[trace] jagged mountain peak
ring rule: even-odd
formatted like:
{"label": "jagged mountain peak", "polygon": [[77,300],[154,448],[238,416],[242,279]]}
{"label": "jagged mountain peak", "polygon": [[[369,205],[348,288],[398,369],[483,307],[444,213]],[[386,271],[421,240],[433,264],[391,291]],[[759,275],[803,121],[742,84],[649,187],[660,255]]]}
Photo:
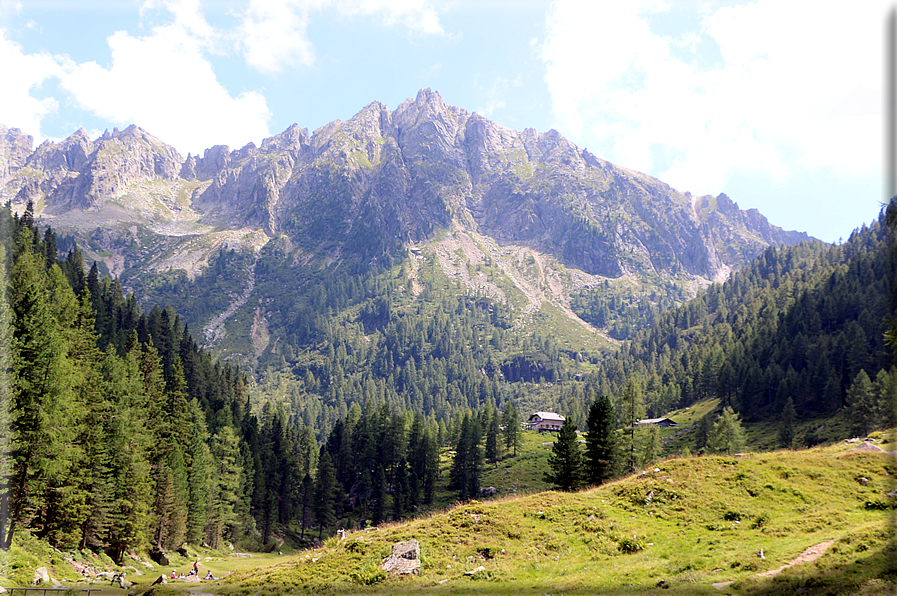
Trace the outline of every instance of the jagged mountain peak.
{"label": "jagged mountain peak", "polygon": [[44,198],[45,211],[63,225],[69,212],[108,210],[111,203],[127,206],[141,187],[165,188],[165,209],[157,210],[156,218],[186,217],[213,229],[261,229],[269,237],[286,236],[297,250],[338,260],[348,258],[369,261],[402,254],[403,244],[428,240],[439,230],[457,226],[504,244],[523,246],[549,255],[588,274],[614,278],[629,274],[694,275],[706,280],[716,279],[771,244],[795,243],[809,237],[772,226],[758,212],[742,211],[727,196],[693,198],[650,176],[609,163],[567,139],[559,131],[514,130],[445,102],[437,91],[423,89],[392,110],[379,101],[371,102],[346,121],[336,120],[310,133],[296,124],[256,145],[252,142],[237,150],[219,144],[185,160],[171,147],[134,124],[91,141],[82,129],[61,143],[43,144],[26,158],[40,176],[15,176],[22,158],[6,159],[2,194],[18,202]]}

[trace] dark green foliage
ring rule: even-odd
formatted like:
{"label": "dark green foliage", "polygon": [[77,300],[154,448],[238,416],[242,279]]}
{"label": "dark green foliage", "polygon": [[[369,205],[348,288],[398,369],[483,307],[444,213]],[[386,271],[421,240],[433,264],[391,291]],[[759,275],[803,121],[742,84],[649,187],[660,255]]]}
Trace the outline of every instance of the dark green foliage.
{"label": "dark green foliage", "polygon": [[500,425],[498,413],[492,407],[486,409],[486,414],[488,419],[486,422],[485,451],[484,453],[486,460],[492,463],[496,463],[499,457],[499,439]]}
{"label": "dark green foliage", "polygon": [[[880,221],[859,230],[842,246],[807,243],[792,247],[770,248],[724,283],[710,286],[705,293],[681,307],[662,313],[649,330],[640,331],[616,355],[604,361],[591,379],[608,392],[619,396],[633,378],[643,385],[647,416],[654,417],[703,399],[716,397],[748,421],[778,418],[790,396],[797,418],[832,414],[846,405],[847,391],[860,371],[888,370],[892,357],[884,345],[885,319],[894,318],[894,302],[888,298],[892,293],[894,239]],[[625,400],[620,399],[617,407],[625,408]]]}
{"label": "dark green foliage", "polygon": [[792,450],[795,446],[796,435],[795,434],[795,419],[796,415],[794,409],[793,400],[789,397],[786,402],[782,412],[779,433],[779,439],[781,446]]}
{"label": "dark green foliage", "polygon": [[315,484],[313,502],[314,515],[319,528],[319,539],[322,535],[323,528],[334,522],[338,490],[334,469],[329,453],[322,449],[319,461]]}
{"label": "dark green foliage", "polygon": [[589,289],[571,298],[571,308],[579,316],[600,329],[606,329],[611,336],[620,340],[633,339],[636,332],[649,329],[656,318],[687,298],[683,289],[669,282],[658,281],[659,288],[641,292],[634,292],[628,285],[612,286],[609,281],[605,281],[602,287]]}
{"label": "dark green foliage", "polygon": [[579,489],[582,483],[583,463],[582,453],[579,448],[577,430],[575,425],[571,423],[569,419],[565,419],[557,438],[552,448],[552,453],[548,459],[549,471],[544,475],[544,480],[557,486],[563,491],[571,491]]}
{"label": "dark green foliage", "polygon": [[591,485],[599,485],[612,477],[615,467],[614,459],[615,417],[613,406],[609,398],[605,395],[601,395],[590,405],[588,417],[588,431],[586,435],[586,445],[584,467],[584,481]]}
{"label": "dark green foliage", "polygon": [[852,423],[857,436],[864,437],[872,430],[877,415],[877,401],[872,382],[864,370],[860,370],[847,391],[847,402]]}
{"label": "dark green foliage", "polygon": [[459,500],[464,501],[478,496],[480,491],[479,476],[482,465],[482,454],[480,450],[481,434],[480,424],[477,416],[465,413],[460,426],[460,433],[455,449],[455,454],[452,462],[450,487],[458,491]]}
{"label": "dark green foliage", "polygon": [[[197,347],[173,310],[156,308],[146,317],[132,296],[124,297],[119,281],[102,277],[96,264],[85,276],[80,253],[73,244],[65,261],[59,261],[56,236],[50,229],[40,239],[28,214],[19,220],[7,208],[0,216],[0,226],[16,233],[3,234],[0,252],[6,298],[0,311],[0,338],[10,344],[11,397],[9,427],[12,431],[9,468],[10,484],[0,492],[0,509],[6,513],[0,525],[0,546],[8,547],[17,530],[33,531],[56,547],[102,549],[119,561],[124,551],[153,545],[172,549],[187,540],[221,546],[223,540],[240,540],[255,523],[247,499],[256,488],[248,479],[246,466],[255,469],[259,442],[253,417],[248,415],[247,378],[231,365],[217,363]],[[270,464],[273,468],[293,460],[285,453]]]}
{"label": "dark green foliage", "polygon": [[504,441],[506,450],[509,451],[513,450],[514,455],[517,456],[517,450],[520,445],[522,440],[521,435],[521,424],[517,408],[513,403],[509,403],[505,408],[503,414],[502,423],[504,427]]}

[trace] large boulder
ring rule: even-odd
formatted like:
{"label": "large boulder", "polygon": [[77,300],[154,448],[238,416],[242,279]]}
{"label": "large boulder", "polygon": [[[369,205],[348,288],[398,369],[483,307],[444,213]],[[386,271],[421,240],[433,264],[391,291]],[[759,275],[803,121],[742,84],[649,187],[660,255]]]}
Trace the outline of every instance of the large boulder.
{"label": "large boulder", "polygon": [[884,450],[876,445],[872,444],[868,442],[863,442],[848,451],[848,453],[858,452],[862,452],[879,453],[883,452]]}
{"label": "large boulder", "polygon": [[420,547],[419,542],[415,539],[397,543],[393,546],[391,554],[382,562],[381,569],[393,574],[404,575],[412,574],[419,575],[420,571]]}
{"label": "large boulder", "polygon": [[35,570],[33,578],[33,584],[36,585],[44,584],[45,585],[50,583],[50,578],[49,573],[47,567],[40,567]]}
{"label": "large boulder", "polygon": [[168,566],[170,563],[168,558],[164,550],[160,549],[155,549],[149,552],[150,558],[156,563],[162,566]]}

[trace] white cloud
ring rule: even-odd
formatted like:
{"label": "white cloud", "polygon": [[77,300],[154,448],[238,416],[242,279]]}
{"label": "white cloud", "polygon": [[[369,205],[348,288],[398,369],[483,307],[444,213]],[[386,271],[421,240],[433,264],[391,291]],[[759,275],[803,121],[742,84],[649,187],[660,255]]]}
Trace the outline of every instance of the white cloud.
{"label": "white cloud", "polygon": [[174,11],[176,17],[173,23],[153,28],[151,34],[145,37],[134,37],[122,30],[107,38],[112,52],[112,64],[108,69],[94,62],[78,63],[68,60],[61,84],[83,108],[111,121],[125,125],[135,123],[181,151],[197,153],[212,144],[243,145],[249,138],[258,141],[269,134],[268,123],[270,115],[265,98],[257,92],[246,92],[234,97],[219,83],[211,64],[205,56],[212,34],[210,28],[204,31],[196,13]]}
{"label": "white cloud", "polygon": [[146,20],[151,11],[156,10],[163,11],[163,20],[168,21],[170,15],[175,23],[192,37],[197,40],[201,40],[206,48],[213,48],[220,35],[206,20],[202,12],[200,0],[145,0],[139,10],[141,20]]}
{"label": "white cloud", "polygon": [[46,53],[36,54],[26,54],[20,45],[7,39],[5,30],[0,29],[0,78],[3,82],[0,92],[0,122],[11,127],[18,127],[28,134],[36,135],[38,142],[41,138],[40,127],[42,118],[57,111],[58,102],[52,97],[38,98],[33,95],[35,88],[39,87],[43,82],[59,75],[61,71],[59,63],[55,58]]}
{"label": "white cloud", "polygon": [[[678,187],[700,192],[718,192],[734,172],[761,171],[780,178],[821,168],[847,175],[875,176],[881,169],[881,97],[883,26],[886,6],[882,1],[846,6],[798,0],[759,0],[751,4],[727,7],[692,16],[700,25],[678,36],[660,35],[651,28],[651,18],[666,16],[666,6],[648,2],[581,2],[558,0],[548,18],[548,36],[541,52],[558,124],[579,143],[590,147],[612,161],[650,173]],[[697,53],[709,49],[717,50],[722,60],[697,60]]]}
{"label": "white cloud", "polygon": [[340,11],[349,16],[356,16],[381,15],[384,23],[388,26],[400,24],[419,34],[430,35],[446,35],[440,21],[438,12],[431,6],[429,0],[339,0],[338,5]]}
{"label": "white cloud", "polygon": [[343,15],[350,17],[381,16],[384,25],[391,27],[401,25],[416,33],[426,35],[445,35],[438,14],[430,5],[428,0],[334,0],[250,0],[238,32],[240,45],[247,63],[252,67],[264,73],[278,73],[289,67],[308,66],[314,64],[316,58],[314,48],[308,38],[307,30],[309,26],[311,12],[334,8]]}
{"label": "white cloud", "polygon": [[274,73],[282,71],[284,67],[307,66],[313,64],[315,59],[314,50],[306,34],[309,11],[322,8],[329,0],[251,0],[240,27],[241,43],[247,63],[254,68],[264,73]]}
{"label": "white cloud", "polygon": [[[512,89],[518,89],[522,86],[519,74],[515,79],[511,79],[502,77],[498,77],[485,89],[486,99],[486,103],[476,108],[476,112],[488,118],[493,116],[496,111],[503,110],[506,106],[505,98]],[[479,77],[475,77],[475,83],[477,87],[481,87],[478,81]]]}

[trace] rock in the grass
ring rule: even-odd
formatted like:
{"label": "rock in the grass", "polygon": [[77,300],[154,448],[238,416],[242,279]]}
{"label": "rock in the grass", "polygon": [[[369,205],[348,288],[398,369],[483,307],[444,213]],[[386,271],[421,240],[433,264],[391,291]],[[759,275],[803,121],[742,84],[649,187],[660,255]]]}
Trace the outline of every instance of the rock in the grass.
{"label": "rock in the grass", "polygon": [[40,567],[35,570],[33,578],[33,585],[44,584],[50,584],[50,578],[49,573],[47,567]]}
{"label": "rock in the grass", "polygon": [[464,575],[468,576],[472,576],[477,574],[478,573],[486,571],[486,568],[481,565],[471,570],[465,572]]}
{"label": "rock in the grass", "polygon": [[498,493],[498,491],[495,487],[491,486],[490,487],[481,489],[481,496],[485,497],[489,497],[494,496]]}
{"label": "rock in the grass", "polygon": [[170,562],[165,552],[161,549],[155,549],[149,552],[150,558],[156,563],[162,566],[169,566]]}
{"label": "rock in the grass", "polygon": [[403,575],[420,573],[420,547],[419,542],[415,539],[397,543],[393,546],[391,554],[382,562],[381,569],[390,573]]}
{"label": "rock in the grass", "polygon": [[863,442],[848,451],[849,452],[868,452],[879,453],[885,451],[878,446],[867,442]]}

